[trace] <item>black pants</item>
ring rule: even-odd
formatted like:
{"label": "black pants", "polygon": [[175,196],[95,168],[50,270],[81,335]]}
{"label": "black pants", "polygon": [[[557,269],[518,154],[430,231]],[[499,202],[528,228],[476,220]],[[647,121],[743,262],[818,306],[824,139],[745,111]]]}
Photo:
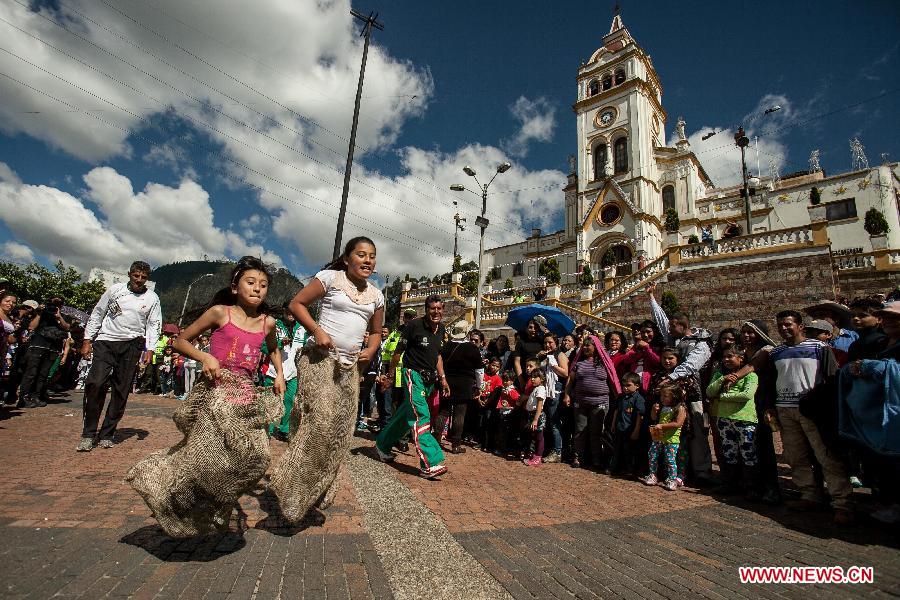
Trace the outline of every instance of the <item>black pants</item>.
{"label": "black pants", "polygon": [[40,347],[29,346],[25,358],[24,370],[19,395],[20,401],[25,402],[31,399],[39,400],[45,394],[48,381],[48,375],[59,353],[58,351]]}
{"label": "black pants", "polygon": [[451,398],[445,399],[441,398],[440,409],[434,425],[432,429],[438,439],[445,426],[447,419],[452,415],[452,420],[450,429],[448,432],[447,438],[453,445],[457,445],[461,442],[469,399]]}
{"label": "black pants", "polygon": [[640,440],[631,440],[632,431],[627,431],[623,432],[616,429],[613,436],[614,442],[614,448],[613,457],[610,466],[611,471],[615,474],[627,473],[636,474],[641,471],[642,463],[646,461],[646,452],[642,456],[639,452],[640,444]]}
{"label": "black pants", "polygon": [[131,388],[138,361],[143,350],[145,343],[143,338],[127,341],[96,341],[93,346],[93,361],[85,382],[85,389],[83,407],[83,437],[97,438],[97,429],[104,402],[105,392],[108,386],[110,392],[110,398],[103,424],[99,434],[100,439],[112,440],[118,423],[124,414],[127,398]]}

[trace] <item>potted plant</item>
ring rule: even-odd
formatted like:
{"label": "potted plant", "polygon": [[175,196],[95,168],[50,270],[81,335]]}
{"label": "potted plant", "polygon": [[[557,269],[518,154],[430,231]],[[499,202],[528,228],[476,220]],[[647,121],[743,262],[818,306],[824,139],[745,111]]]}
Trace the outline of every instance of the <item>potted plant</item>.
{"label": "potted plant", "polygon": [[670,246],[675,246],[679,245],[680,238],[679,234],[680,222],[677,211],[672,208],[665,210],[664,227],[667,233],[667,244]]}
{"label": "potted plant", "polygon": [[691,234],[688,238],[688,244],[696,244],[700,243],[700,240],[697,235],[693,234]]}
{"label": "potted plant", "polygon": [[872,207],[866,213],[864,219],[864,228],[870,236],[873,250],[883,250],[887,248],[887,239],[886,235],[890,229],[889,225],[883,213],[879,209]]}
{"label": "potted plant", "polygon": [[557,259],[551,258],[544,261],[540,264],[538,272],[540,276],[544,277],[548,285],[555,285],[559,284],[561,280],[561,276]]}
{"label": "potted plant", "polygon": [[581,287],[586,288],[590,288],[594,285],[595,281],[591,270],[589,265],[585,264],[582,271],[579,276],[578,280]]}
{"label": "potted plant", "polygon": [[814,206],[821,204],[821,193],[819,189],[815,186],[813,186],[810,191],[809,200],[810,198],[810,204]]}
{"label": "potted plant", "polygon": [[513,288],[514,288],[514,283],[512,279],[510,278],[506,278],[503,285],[503,289],[505,290],[509,290]]}

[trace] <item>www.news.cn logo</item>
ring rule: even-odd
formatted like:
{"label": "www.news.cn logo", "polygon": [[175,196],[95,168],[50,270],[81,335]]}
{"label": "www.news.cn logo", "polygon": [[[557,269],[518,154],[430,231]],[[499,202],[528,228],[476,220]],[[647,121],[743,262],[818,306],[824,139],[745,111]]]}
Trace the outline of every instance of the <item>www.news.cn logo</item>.
{"label": "www.news.cn logo", "polygon": [[826,584],[870,584],[874,582],[874,567],[867,567],[851,566],[846,568],[839,566],[816,567],[812,566],[788,567],[768,566],[770,567],[739,567],[739,571],[741,583]]}

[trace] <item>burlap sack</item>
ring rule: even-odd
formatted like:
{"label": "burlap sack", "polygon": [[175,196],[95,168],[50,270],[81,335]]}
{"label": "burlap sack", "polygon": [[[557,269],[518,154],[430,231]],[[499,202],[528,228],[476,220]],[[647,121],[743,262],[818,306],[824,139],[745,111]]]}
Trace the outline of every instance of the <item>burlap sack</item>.
{"label": "burlap sack", "polygon": [[332,503],[336,489],[338,472],[348,453],[358,407],[359,395],[359,369],[356,363],[347,366],[315,347],[298,358],[298,392],[291,417],[291,442],[274,469],[269,488],[278,496],[283,514],[291,523],[298,523],[315,504],[325,509]]}
{"label": "burlap sack", "polygon": [[212,385],[204,378],[199,379],[189,395],[173,414],[173,420],[185,438],[169,449],[155,452],[132,467],[125,479],[139,492],[166,533],[175,538],[189,537],[227,528],[232,510],[240,496],[251,491],[265,473],[270,463],[269,443],[265,427],[283,416],[283,400],[269,388],[255,388],[248,379],[223,370],[219,380]]}

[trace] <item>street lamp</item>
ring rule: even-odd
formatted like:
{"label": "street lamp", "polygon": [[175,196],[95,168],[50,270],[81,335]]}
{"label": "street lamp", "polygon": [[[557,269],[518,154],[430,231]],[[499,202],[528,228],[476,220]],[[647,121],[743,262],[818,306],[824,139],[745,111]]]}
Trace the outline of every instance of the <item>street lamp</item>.
{"label": "street lamp", "polygon": [[187,306],[189,295],[193,285],[200,281],[202,279],[207,277],[211,277],[214,275],[211,273],[207,273],[202,275],[188,285],[181,313],[179,317],[178,324],[179,328],[181,327],[185,311]]}
{"label": "street lamp", "polygon": [[[486,228],[489,224],[489,220],[485,217],[487,198],[487,192],[489,187],[498,174],[504,173],[511,168],[511,163],[505,162],[497,166],[496,172],[487,184],[481,184],[477,179],[475,170],[468,166],[463,167],[463,172],[467,175],[474,178],[481,191],[482,205],[481,215],[476,219],[475,223],[480,229],[480,233],[478,267],[478,280],[476,290],[476,299],[475,328],[480,328],[481,323],[482,301],[481,285],[484,279],[483,266],[484,242],[484,237]],[[452,184],[449,188],[453,191],[468,191],[474,194],[479,195],[461,184]]]}
{"label": "street lamp", "polygon": [[734,137],[736,145],[740,148],[741,152],[742,175],[743,187],[743,192],[746,221],[746,229],[745,234],[749,236],[752,232],[751,219],[751,205],[748,185],[747,170],[745,160],[745,149],[749,144],[749,139],[746,135],[743,127],[741,125]]}

